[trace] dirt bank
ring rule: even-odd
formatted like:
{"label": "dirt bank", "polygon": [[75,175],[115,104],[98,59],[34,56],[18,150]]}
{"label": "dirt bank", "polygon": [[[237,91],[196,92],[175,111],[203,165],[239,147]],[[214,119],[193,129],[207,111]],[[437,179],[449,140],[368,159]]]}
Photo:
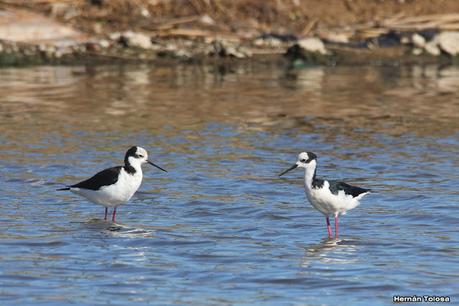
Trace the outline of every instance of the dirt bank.
{"label": "dirt bank", "polygon": [[453,0],[346,0],[288,0],[284,1],[274,0],[227,0],[221,1],[199,0],[86,0],[67,1],[63,0],[19,1],[2,1],[0,3],[17,4],[16,7],[28,8],[56,18],[80,30],[94,34],[101,34],[112,31],[156,31],[177,28],[208,28],[199,20],[201,16],[207,16],[208,23],[212,25],[212,30],[238,34],[244,36],[257,36],[268,32],[289,35],[300,35],[325,29],[339,28],[360,23],[377,22],[396,15],[412,16],[459,13],[459,1]]}
{"label": "dirt bank", "polygon": [[[155,61],[162,60],[197,61],[232,59],[286,58],[294,64],[303,63],[344,64],[367,63],[455,62],[456,55],[459,51],[459,18],[459,1],[451,0],[341,0],[292,0],[288,1],[266,0],[211,1],[207,0],[43,0],[33,1],[0,0],[0,64],[5,65],[27,63],[66,63],[78,61]],[[438,35],[445,31],[452,34]]]}

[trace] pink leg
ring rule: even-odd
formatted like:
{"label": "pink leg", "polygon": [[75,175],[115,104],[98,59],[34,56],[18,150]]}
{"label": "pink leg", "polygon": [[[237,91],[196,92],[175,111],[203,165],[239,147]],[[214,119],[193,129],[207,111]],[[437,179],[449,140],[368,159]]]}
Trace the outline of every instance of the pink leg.
{"label": "pink leg", "polygon": [[329,216],[326,216],[326,220],[328,233],[328,238],[332,238],[332,230],[330,224]]}
{"label": "pink leg", "polygon": [[104,220],[107,220],[108,210],[107,206],[106,208],[105,206],[105,213]]}
{"label": "pink leg", "polygon": [[117,210],[116,206],[113,211],[112,218],[112,222],[115,222],[116,220],[116,208]]}
{"label": "pink leg", "polygon": [[335,239],[339,238],[338,237],[339,227],[338,223],[339,225],[339,214],[337,213],[335,213]]}

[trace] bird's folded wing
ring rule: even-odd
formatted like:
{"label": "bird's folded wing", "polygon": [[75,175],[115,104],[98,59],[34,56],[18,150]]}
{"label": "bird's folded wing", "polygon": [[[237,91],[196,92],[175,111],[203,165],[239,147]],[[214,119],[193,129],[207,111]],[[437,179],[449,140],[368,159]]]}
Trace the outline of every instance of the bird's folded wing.
{"label": "bird's folded wing", "polygon": [[353,197],[357,197],[359,195],[363,193],[369,192],[371,190],[350,185],[346,183],[338,181],[329,181],[330,187],[329,186],[330,190],[333,194],[338,194],[338,192],[342,190],[345,194],[350,195]]}
{"label": "bird's folded wing", "polygon": [[106,169],[96,174],[92,177],[69,187],[75,188],[79,188],[93,190],[99,190],[102,186],[106,186],[114,184],[118,181],[119,174],[122,167],[118,166],[119,167],[114,167]]}

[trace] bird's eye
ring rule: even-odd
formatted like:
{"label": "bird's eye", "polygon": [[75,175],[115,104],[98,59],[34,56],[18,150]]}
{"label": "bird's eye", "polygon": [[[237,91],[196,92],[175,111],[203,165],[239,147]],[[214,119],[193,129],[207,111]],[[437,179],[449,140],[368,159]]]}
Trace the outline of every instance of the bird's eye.
{"label": "bird's eye", "polygon": [[144,156],[140,154],[138,154],[137,157],[139,158],[143,158]]}
{"label": "bird's eye", "polygon": [[306,159],[301,159],[300,161],[304,163],[306,162]]}

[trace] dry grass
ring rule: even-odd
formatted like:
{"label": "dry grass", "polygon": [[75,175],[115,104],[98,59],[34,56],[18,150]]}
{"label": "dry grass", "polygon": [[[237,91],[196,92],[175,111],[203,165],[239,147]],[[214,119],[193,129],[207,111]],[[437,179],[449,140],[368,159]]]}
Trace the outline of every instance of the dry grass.
{"label": "dry grass", "polygon": [[[0,7],[4,5],[28,8],[50,14],[63,21],[88,32],[100,32],[131,29],[144,31],[182,27],[189,28],[200,28],[211,27],[216,30],[250,36],[265,32],[271,32],[289,34],[302,34],[319,28],[341,27],[345,25],[381,20],[387,17],[397,14],[405,16],[412,16],[430,14],[459,13],[459,1],[455,0],[302,0],[147,0],[0,0]],[[213,27],[199,21],[200,16],[209,16],[214,22]]]}
{"label": "dry grass", "polygon": [[145,29],[154,28],[172,21],[190,17],[207,15],[214,21],[218,28],[233,32],[252,29],[264,32],[276,27],[278,32],[295,32],[307,25],[310,19],[299,6],[295,6],[295,1],[277,1],[273,0],[261,1],[246,0],[226,1],[194,0],[152,0],[148,1],[142,0],[105,0],[101,6],[91,5],[89,1],[79,0],[73,4],[79,13],[78,17],[85,20],[102,22],[104,26],[108,26],[118,30],[122,30],[139,27]]}

